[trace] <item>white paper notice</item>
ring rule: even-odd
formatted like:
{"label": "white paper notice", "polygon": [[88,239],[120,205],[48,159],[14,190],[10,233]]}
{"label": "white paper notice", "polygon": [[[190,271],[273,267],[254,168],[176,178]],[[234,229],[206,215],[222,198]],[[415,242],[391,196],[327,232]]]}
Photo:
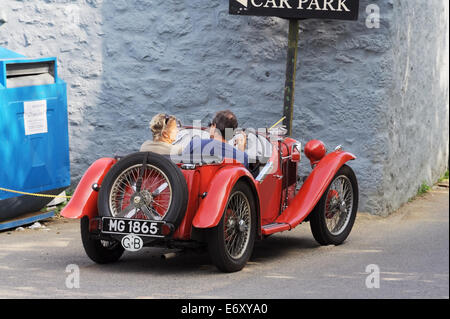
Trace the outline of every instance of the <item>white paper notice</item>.
{"label": "white paper notice", "polygon": [[30,135],[43,133],[47,133],[48,129],[47,128],[47,100],[39,100],[37,101],[32,101],[24,102],[24,119],[25,135]]}

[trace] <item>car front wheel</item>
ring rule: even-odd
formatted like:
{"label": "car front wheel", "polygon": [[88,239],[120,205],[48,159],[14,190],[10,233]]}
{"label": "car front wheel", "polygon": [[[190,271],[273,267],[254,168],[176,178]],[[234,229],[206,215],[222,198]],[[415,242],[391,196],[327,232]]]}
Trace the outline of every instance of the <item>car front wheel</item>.
{"label": "car front wheel", "polygon": [[336,174],[314,209],[310,215],[310,224],[311,230],[316,241],[322,245],[338,245],[344,242],[349,235],[355,221],[358,205],[358,186],[355,174],[349,166],[343,165]]}

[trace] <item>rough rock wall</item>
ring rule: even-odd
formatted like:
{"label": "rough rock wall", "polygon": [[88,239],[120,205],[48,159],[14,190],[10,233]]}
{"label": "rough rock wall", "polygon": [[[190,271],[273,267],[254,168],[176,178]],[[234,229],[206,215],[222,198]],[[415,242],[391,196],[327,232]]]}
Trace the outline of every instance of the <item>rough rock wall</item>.
{"label": "rough rock wall", "polygon": [[295,135],[300,137],[305,142],[314,138],[322,139],[330,150],[341,143],[344,149],[354,153],[358,159],[350,164],[357,176],[360,187],[360,210],[378,214],[384,213],[378,205],[383,191],[384,168],[388,151],[388,141],[383,137],[386,133],[386,125],[381,116],[390,105],[390,88],[393,84],[392,66],[393,62],[392,49],[392,40],[390,35],[392,8],[390,1],[376,1],[380,11],[380,28],[366,28],[366,7],[374,1],[360,1],[360,14],[358,22],[324,21],[301,21],[300,47],[295,106],[296,117],[294,121]]}
{"label": "rough rock wall", "polygon": [[[135,151],[145,139],[151,138],[147,123],[153,115],[162,111],[178,115],[186,124],[197,119],[207,121],[217,110],[229,108],[236,113],[243,127],[267,127],[281,118],[282,110],[288,22],[279,18],[229,16],[227,0],[127,0],[0,0],[0,14],[6,21],[0,28],[0,45],[28,56],[58,56],[60,76],[68,83],[69,122],[73,181],[78,180],[86,168],[98,157]],[[357,22],[302,20],[296,87],[294,119],[294,136],[305,143],[312,138],[322,139],[330,149],[339,144],[359,157],[352,164],[360,183],[360,210],[380,214],[390,212],[411,197],[424,178],[430,182],[443,172],[448,161],[448,118],[434,118],[433,114],[448,115],[448,103],[443,92],[448,88],[448,79],[436,65],[448,55],[448,48],[437,43],[445,42],[443,32],[448,24],[442,16],[442,6],[448,10],[448,3],[440,0],[427,1],[429,9],[424,11],[421,1],[380,0],[376,1],[361,0],[360,18]],[[372,2],[379,6],[381,15],[380,28],[368,29],[365,23],[366,16],[365,7]],[[423,18],[418,25],[410,18],[411,11]],[[421,152],[417,145],[433,143]],[[305,175],[310,170],[306,162],[301,169]],[[406,71],[405,63],[414,67],[414,72]],[[423,125],[424,118],[436,126]],[[424,70],[420,59],[428,61]],[[409,118],[408,125],[402,125],[404,118]],[[430,159],[432,152],[441,154]],[[408,89],[401,92],[406,81]],[[430,45],[435,47],[430,55]]]}
{"label": "rough rock wall", "polygon": [[378,193],[377,211],[388,212],[396,209],[414,195],[422,183],[433,184],[443,174],[449,163],[449,32],[449,1],[396,0],[393,8],[391,33],[393,61],[391,69],[392,79],[392,86],[389,92],[390,101],[383,113],[382,124],[387,147],[383,178],[383,191]]}

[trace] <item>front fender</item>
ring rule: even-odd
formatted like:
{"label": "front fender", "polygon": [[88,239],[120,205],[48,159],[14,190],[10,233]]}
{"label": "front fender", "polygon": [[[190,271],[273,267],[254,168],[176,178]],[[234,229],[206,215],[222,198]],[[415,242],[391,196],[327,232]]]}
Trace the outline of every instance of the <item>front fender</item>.
{"label": "front fender", "polygon": [[335,151],[325,156],[316,166],[306,180],[299,191],[294,198],[276,221],[278,223],[288,223],[292,229],[293,228],[303,221],[314,208],[337,172],[347,161],[357,159],[354,155],[350,153],[341,151]]}
{"label": "front fender", "polygon": [[61,215],[66,218],[77,219],[88,216],[90,219],[97,216],[98,214],[97,206],[98,192],[92,189],[92,185],[96,182],[100,186],[103,179],[112,166],[118,161],[112,158],[101,158],[94,162],[88,169],[83,176],[78,185],[70,201],[61,212]]}
{"label": "front fender", "polygon": [[206,197],[201,202],[192,223],[193,226],[197,228],[209,228],[217,226],[219,223],[226,206],[230,194],[232,189],[238,180],[242,178],[246,179],[253,191],[255,199],[255,204],[257,211],[258,224],[259,222],[259,191],[254,181],[253,177],[247,169],[242,166],[234,166],[230,167],[225,167],[219,170],[211,180],[208,188]]}

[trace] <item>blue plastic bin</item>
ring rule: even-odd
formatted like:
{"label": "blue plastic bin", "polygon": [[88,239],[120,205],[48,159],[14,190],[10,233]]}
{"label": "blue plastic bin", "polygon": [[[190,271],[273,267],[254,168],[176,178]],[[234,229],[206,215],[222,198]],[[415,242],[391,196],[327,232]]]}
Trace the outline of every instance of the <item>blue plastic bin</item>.
{"label": "blue plastic bin", "polygon": [[[70,171],[68,129],[67,104],[66,83],[58,77],[56,57],[49,58],[29,59],[21,55],[0,47],[0,187],[15,190],[32,193],[57,194],[70,185]],[[0,220],[18,216],[25,213],[39,210],[45,206],[52,198],[47,198],[28,196],[18,196],[17,194],[0,190]]]}

